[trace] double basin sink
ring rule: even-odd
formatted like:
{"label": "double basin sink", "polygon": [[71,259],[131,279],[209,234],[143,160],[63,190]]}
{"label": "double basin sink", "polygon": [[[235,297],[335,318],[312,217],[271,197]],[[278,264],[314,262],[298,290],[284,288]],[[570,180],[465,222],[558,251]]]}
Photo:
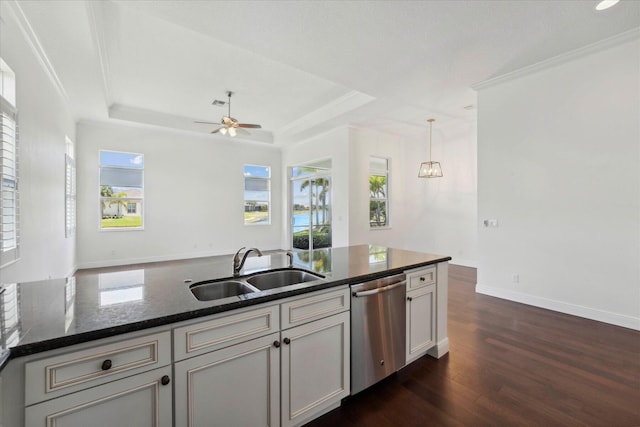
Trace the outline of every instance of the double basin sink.
{"label": "double basin sink", "polygon": [[208,301],[275,289],[290,285],[303,283],[320,280],[325,277],[305,270],[291,268],[286,268],[258,273],[248,276],[230,279],[209,280],[196,283],[189,287],[196,299],[203,301]]}

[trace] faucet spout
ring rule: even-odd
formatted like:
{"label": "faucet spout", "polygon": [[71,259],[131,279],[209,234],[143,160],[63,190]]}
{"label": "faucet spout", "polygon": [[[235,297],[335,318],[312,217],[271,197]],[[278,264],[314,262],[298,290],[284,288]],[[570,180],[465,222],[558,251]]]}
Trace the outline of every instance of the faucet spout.
{"label": "faucet spout", "polygon": [[233,276],[237,278],[240,274],[240,272],[243,267],[245,263],[246,259],[251,252],[256,252],[259,257],[263,255],[261,251],[257,248],[251,248],[247,250],[240,261],[240,252],[246,247],[241,247],[236,253],[233,260]]}

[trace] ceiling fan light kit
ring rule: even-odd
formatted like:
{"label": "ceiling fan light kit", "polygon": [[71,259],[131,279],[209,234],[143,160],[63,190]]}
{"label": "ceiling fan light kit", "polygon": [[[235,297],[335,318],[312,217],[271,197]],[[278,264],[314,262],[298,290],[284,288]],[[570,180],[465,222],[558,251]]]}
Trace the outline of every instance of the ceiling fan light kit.
{"label": "ceiling fan light kit", "polygon": [[427,120],[430,126],[429,129],[429,160],[421,163],[418,175],[419,178],[434,178],[443,177],[443,173],[439,162],[432,161],[431,151],[432,141],[432,126],[435,119],[431,118]]}
{"label": "ceiling fan light kit", "polygon": [[[262,126],[258,124],[251,124],[239,123],[239,121],[231,116],[231,97],[233,93],[232,91],[227,91],[228,101],[228,115],[223,117],[219,123],[197,121],[194,123],[213,124],[221,126],[211,132],[213,134],[218,132],[224,135],[228,135],[234,138],[238,133],[248,135],[249,133],[243,128],[251,128],[256,129]],[[224,105],[224,101],[214,100],[212,104],[217,106]]]}

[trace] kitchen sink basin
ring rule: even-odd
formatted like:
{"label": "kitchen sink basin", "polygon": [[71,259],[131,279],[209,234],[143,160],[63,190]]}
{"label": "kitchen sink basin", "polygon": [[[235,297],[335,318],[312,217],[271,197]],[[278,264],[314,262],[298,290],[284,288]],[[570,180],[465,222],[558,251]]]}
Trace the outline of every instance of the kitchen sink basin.
{"label": "kitchen sink basin", "polygon": [[256,292],[256,289],[244,282],[236,280],[226,280],[224,281],[209,281],[196,283],[190,286],[191,291],[196,298],[201,301],[207,301],[214,300]]}
{"label": "kitchen sink basin", "polygon": [[321,279],[324,277],[307,271],[294,269],[284,269],[255,274],[245,279],[247,283],[262,291],[273,289],[294,284],[309,282]]}

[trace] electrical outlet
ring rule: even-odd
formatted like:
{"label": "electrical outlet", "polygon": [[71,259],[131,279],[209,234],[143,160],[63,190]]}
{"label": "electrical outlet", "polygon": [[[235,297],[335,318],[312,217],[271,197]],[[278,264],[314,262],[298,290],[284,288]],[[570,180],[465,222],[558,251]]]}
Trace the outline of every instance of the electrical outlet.
{"label": "electrical outlet", "polygon": [[498,220],[496,219],[486,219],[483,221],[484,227],[490,227],[494,228],[498,227]]}

